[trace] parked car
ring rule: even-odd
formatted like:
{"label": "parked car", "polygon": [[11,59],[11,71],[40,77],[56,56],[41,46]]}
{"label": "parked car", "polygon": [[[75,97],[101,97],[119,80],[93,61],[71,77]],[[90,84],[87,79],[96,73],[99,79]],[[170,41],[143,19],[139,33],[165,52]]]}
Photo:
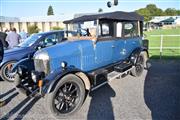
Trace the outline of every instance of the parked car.
{"label": "parked car", "polygon": [[11,69],[14,64],[20,60],[24,58],[27,58],[28,56],[32,56],[37,50],[43,48],[53,45],[62,41],[63,41],[64,35],[64,31],[49,31],[51,32],[46,32],[35,34],[34,34],[29,37],[23,42],[19,44],[19,45],[12,49],[6,50],[5,51],[3,60],[0,65],[0,70],[1,68],[0,75],[2,79],[7,81],[12,82],[14,81],[14,73],[11,73]]}
{"label": "parked car", "polygon": [[69,29],[74,28],[73,25],[78,24],[81,30],[81,26],[88,27],[87,30],[87,35],[80,36],[80,34],[74,37],[68,37],[67,41],[60,44],[49,47],[38,51],[34,54],[33,58],[28,58],[20,61],[14,66],[13,71],[17,71],[15,79],[17,88],[20,92],[32,97],[39,95],[46,99],[45,107],[48,112],[58,118],[63,118],[68,117],[80,109],[84,101],[87,94],[92,91],[104,85],[110,81],[116,78],[120,78],[124,77],[129,74],[130,74],[136,77],[140,76],[146,66],[146,62],[148,58],[148,50],[142,46],[143,24],[143,17],[133,12],[123,12],[117,11],[117,12],[97,14],[95,15],[87,15],[72,19],[73,20],[64,21],[65,24],[72,24],[67,26],[71,26],[71,28],[66,28]]}

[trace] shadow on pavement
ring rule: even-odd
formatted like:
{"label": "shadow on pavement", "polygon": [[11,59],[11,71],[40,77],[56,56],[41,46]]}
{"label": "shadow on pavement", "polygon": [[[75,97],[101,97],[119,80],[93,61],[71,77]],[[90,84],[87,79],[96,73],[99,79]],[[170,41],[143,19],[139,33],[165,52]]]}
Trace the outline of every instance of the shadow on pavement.
{"label": "shadow on pavement", "polygon": [[180,118],[180,72],[180,63],[171,61],[165,61],[161,62],[153,62],[152,65],[147,74],[144,85],[144,96],[145,102],[148,107],[151,111],[152,119],[155,120],[179,120]]}
{"label": "shadow on pavement", "polygon": [[1,118],[1,120],[7,120],[8,119],[13,115],[19,110],[29,101],[30,101],[31,98],[28,97],[25,99],[16,106],[14,108]]}
{"label": "shadow on pavement", "polygon": [[115,97],[116,95],[115,91],[113,90],[109,84],[106,85],[90,93],[89,95],[91,98],[88,114],[88,115],[87,119],[90,120],[114,120],[114,115],[113,108],[111,100],[111,97]]}
{"label": "shadow on pavement", "polygon": [[31,101],[26,107],[21,110],[15,119],[16,120],[22,120],[23,118],[33,106],[40,98],[41,97],[35,97],[35,99],[34,97],[32,101],[31,99]]}
{"label": "shadow on pavement", "polygon": [[0,82],[3,81],[5,80],[2,80],[1,76],[0,78]]}
{"label": "shadow on pavement", "polygon": [[0,95],[0,99],[1,99],[6,96],[15,91],[17,89],[14,88],[12,89],[11,89],[5,93],[1,94]]}
{"label": "shadow on pavement", "polygon": [[20,93],[17,92],[11,95],[11,96],[6,99],[5,100],[6,105],[7,104]]}

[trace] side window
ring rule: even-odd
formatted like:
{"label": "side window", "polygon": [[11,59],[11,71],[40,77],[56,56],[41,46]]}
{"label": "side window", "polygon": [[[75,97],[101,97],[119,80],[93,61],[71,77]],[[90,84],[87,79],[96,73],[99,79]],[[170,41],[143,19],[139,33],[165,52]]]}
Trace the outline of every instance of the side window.
{"label": "side window", "polygon": [[47,36],[46,36],[42,42],[43,42],[43,46],[46,47],[56,44],[58,41],[57,34],[52,34]]}
{"label": "side window", "polygon": [[113,34],[114,30],[113,31],[114,28],[113,23],[108,21],[109,22],[106,22],[100,23],[99,28],[99,32],[98,30],[99,34],[99,37],[109,37],[107,38],[114,36],[114,32]]}
{"label": "side window", "polygon": [[124,24],[124,37],[137,37],[138,35],[138,31],[137,22],[127,22],[125,23]]}
{"label": "side window", "polygon": [[102,25],[102,35],[105,36],[109,35],[110,33],[109,29],[109,25],[105,23],[103,24]]}

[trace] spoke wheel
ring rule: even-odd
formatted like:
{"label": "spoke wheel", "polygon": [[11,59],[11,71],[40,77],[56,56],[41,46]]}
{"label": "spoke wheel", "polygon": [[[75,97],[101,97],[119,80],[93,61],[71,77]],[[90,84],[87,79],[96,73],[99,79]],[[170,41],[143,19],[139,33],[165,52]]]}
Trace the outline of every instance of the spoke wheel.
{"label": "spoke wheel", "polygon": [[80,89],[77,84],[76,84],[72,82],[66,82],[68,83],[64,83],[59,89],[55,96],[54,101],[55,108],[61,113],[62,113],[62,114],[71,112],[76,106],[79,100],[80,90]]}
{"label": "spoke wheel", "polygon": [[48,113],[59,119],[63,118],[67,118],[66,119],[72,115],[80,109],[85,99],[85,87],[83,82],[80,78],[73,74],[67,74],[69,75],[65,75],[63,78],[59,79],[57,84],[55,84],[55,87],[53,91],[45,96],[46,100],[45,107],[46,105],[47,111]]}
{"label": "spoke wheel", "polygon": [[141,76],[143,72],[144,68],[144,58],[143,54],[140,54],[137,59],[135,64],[135,68],[131,70],[131,75],[135,76],[136,77]]}
{"label": "spoke wheel", "polygon": [[139,77],[142,73],[144,68],[144,63],[143,56],[140,55],[137,60],[137,62],[135,68],[138,75]]}
{"label": "spoke wheel", "polygon": [[17,62],[13,61],[11,61],[7,63],[2,66],[1,71],[1,75],[2,79],[10,82],[14,82],[15,73],[11,72],[13,65]]}

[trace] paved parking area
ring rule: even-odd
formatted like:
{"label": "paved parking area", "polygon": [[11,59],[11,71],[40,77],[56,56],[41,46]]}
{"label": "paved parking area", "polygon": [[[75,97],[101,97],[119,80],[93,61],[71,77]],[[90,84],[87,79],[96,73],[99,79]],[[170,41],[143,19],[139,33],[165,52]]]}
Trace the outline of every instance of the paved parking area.
{"label": "paved parking area", "polygon": [[[117,120],[122,119],[127,120],[138,119],[171,120],[180,120],[180,60],[173,61],[169,60],[162,61],[154,60],[151,62],[152,66],[148,71],[144,71],[143,75],[139,78],[135,78],[129,75],[125,78],[121,79],[117,79],[113,81],[108,85],[106,85],[99,89],[91,93],[87,98],[82,108],[73,116],[68,119],[89,120]],[[8,104],[0,109],[0,119],[14,119],[18,120],[25,119],[35,119],[33,120],[42,119],[54,119],[46,113],[46,108],[44,99],[30,99],[18,93],[14,88],[13,83],[9,83],[4,81],[0,81],[0,93],[1,91],[0,99],[7,100]]]}

